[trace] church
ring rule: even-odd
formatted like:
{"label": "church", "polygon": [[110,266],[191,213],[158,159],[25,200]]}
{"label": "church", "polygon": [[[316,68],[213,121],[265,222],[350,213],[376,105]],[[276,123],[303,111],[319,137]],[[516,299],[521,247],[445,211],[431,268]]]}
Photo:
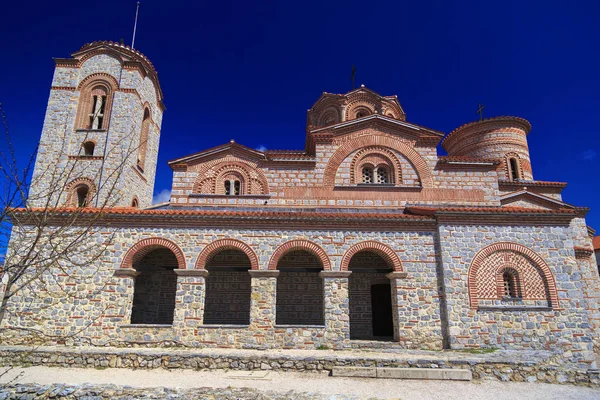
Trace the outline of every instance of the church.
{"label": "church", "polygon": [[[260,151],[233,141],[167,162],[174,174],[170,202],[152,205],[163,111],[163,95],[155,68],[147,57],[126,45],[104,41],[87,44],[67,58],[57,58],[29,198],[29,209],[14,210],[14,218],[44,211],[50,203],[59,207],[50,223],[55,228],[93,224],[86,237],[92,246],[106,245],[98,257],[87,260],[85,251],[61,259],[45,273],[44,288],[31,284],[11,298],[4,324],[12,330],[35,328],[47,335],[47,342],[66,337],[66,344],[97,346],[165,346],[294,349],[330,348],[459,349],[489,348],[556,351],[568,364],[594,365],[594,350],[600,349],[600,284],[592,243],[593,231],[584,221],[588,209],[564,202],[561,193],[567,183],[536,180],[526,138],[533,127],[524,118],[503,116],[466,123],[448,134],[410,122],[396,96],[379,94],[363,86],[344,94],[322,93],[307,112],[305,149]],[[16,252],[28,234],[14,229],[8,251]],[[25,337],[17,334],[5,340],[17,343]],[[440,143],[448,155],[437,155]],[[27,231],[27,217],[21,229]]]}

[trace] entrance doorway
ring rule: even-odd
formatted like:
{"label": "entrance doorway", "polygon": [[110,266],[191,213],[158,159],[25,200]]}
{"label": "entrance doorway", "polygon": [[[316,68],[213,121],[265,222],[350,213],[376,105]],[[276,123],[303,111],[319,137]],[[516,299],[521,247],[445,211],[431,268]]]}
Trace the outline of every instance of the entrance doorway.
{"label": "entrance doorway", "polygon": [[386,341],[393,340],[394,333],[393,322],[392,296],[390,282],[386,275],[394,270],[379,254],[365,249],[355,254],[350,261],[348,269],[352,272],[349,278],[349,297],[350,337],[354,340],[379,340]]}
{"label": "entrance doorway", "polygon": [[373,336],[378,337],[393,337],[393,331],[392,305],[391,298],[391,286],[388,284],[378,284],[371,286],[372,321]]}

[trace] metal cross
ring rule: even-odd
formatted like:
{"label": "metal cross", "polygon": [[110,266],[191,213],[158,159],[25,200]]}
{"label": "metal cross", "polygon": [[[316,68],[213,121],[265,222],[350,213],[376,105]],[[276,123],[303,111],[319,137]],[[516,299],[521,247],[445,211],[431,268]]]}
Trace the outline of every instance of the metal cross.
{"label": "metal cross", "polygon": [[484,105],[480,104],[478,104],[478,107],[477,114],[479,114],[479,121],[482,121],[483,119],[483,110],[485,107]]}

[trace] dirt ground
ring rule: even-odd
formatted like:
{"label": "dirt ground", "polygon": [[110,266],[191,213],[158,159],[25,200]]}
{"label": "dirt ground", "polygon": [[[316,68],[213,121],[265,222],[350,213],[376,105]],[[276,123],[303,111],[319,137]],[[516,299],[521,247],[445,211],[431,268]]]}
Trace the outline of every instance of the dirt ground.
{"label": "dirt ground", "polygon": [[292,390],[299,392],[306,392],[329,396],[333,399],[354,398],[401,399],[492,399],[496,400],[509,399],[562,399],[600,399],[600,389],[595,389],[565,385],[556,385],[536,383],[521,383],[489,381],[479,382],[431,381],[330,377],[325,373],[299,373],[264,371],[255,371],[251,372],[226,370],[200,371],[184,370],[172,370],[88,369],[45,367],[15,368],[0,378],[0,385],[20,374],[17,383],[27,383],[48,384],[59,383],[76,385],[85,383],[125,385],[144,388],[157,387],[180,388],[212,387],[216,388],[233,387],[240,388],[249,387],[262,391],[271,390],[285,392]]}

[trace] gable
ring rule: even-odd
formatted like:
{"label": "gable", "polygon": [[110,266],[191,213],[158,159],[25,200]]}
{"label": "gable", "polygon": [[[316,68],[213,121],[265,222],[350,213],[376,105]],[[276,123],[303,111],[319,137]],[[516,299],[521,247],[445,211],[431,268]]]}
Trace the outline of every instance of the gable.
{"label": "gable", "polygon": [[555,210],[568,208],[569,209],[573,209],[574,207],[561,201],[539,194],[530,192],[525,190],[517,192],[509,193],[500,197],[501,206],[517,207],[550,210]]}

